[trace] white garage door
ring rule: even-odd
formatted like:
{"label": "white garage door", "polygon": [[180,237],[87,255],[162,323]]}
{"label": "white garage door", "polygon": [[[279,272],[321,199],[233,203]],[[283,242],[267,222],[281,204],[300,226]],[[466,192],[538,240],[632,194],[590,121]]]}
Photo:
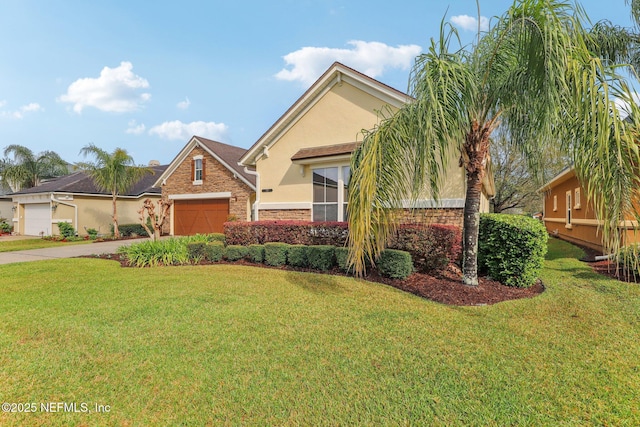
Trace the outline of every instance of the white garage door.
{"label": "white garage door", "polygon": [[26,235],[37,236],[42,234],[47,235],[51,235],[51,209],[49,203],[38,203],[36,204],[25,204],[24,219],[24,234]]}

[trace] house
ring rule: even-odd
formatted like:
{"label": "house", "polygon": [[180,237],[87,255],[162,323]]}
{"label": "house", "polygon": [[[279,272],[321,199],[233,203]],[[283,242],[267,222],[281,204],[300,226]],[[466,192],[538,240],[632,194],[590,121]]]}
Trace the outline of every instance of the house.
{"label": "house", "polygon": [[[10,194],[12,202],[14,232],[24,235],[38,236],[59,234],[57,223],[64,222],[71,223],[80,235],[87,235],[86,230],[92,228],[103,234],[111,233],[112,217],[112,197],[110,193],[97,189],[92,180],[86,173],[80,171],[44,182],[40,185]],[[146,198],[158,200],[160,196],[160,188],[153,188],[156,177],[166,170],[166,166],[150,166],[155,173],[147,175],[136,183],[132,189],[125,194],[119,195],[117,201],[118,224],[139,223],[139,216],[137,212]]]}
{"label": "house", "polygon": [[[255,170],[256,194],[253,218],[259,220],[346,221],[347,186],[350,176],[350,158],[353,151],[362,140],[362,129],[371,129],[379,122],[379,111],[395,111],[412,99],[407,95],[336,61],[240,158],[240,164]],[[458,153],[452,153],[453,160],[450,164],[438,203],[431,199],[420,200],[417,206],[404,206],[417,208],[427,221],[462,225],[462,212],[464,205],[466,180],[463,168],[458,167]],[[483,184],[481,211],[489,212],[489,198],[494,194],[492,177],[489,173]]]}
{"label": "house", "polygon": [[[573,167],[568,167],[538,190],[543,193],[543,219],[546,228],[549,233],[570,242],[599,251],[603,251],[602,233],[599,232],[598,227],[601,223],[596,219],[594,210],[577,178]],[[635,241],[633,234],[633,223],[629,221],[620,224],[619,228],[623,241]]]}
{"label": "house", "polygon": [[162,174],[156,177],[154,186],[161,188],[163,197],[173,201],[169,219],[171,235],[189,235],[199,233],[223,232],[223,223],[230,220],[251,221],[251,206],[255,201],[256,177],[252,171],[238,165],[239,159],[247,150],[197,136],[193,136]]}

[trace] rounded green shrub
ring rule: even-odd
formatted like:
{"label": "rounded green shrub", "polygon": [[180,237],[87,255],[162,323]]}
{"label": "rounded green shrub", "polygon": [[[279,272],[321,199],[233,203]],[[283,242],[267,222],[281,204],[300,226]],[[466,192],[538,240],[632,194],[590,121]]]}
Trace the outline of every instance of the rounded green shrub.
{"label": "rounded green shrub", "polygon": [[247,259],[252,262],[257,263],[264,263],[264,256],[265,252],[264,245],[254,244],[248,245]]}
{"label": "rounded green shrub", "polygon": [[532,286],[535,282],[542,268],[547,249],[548,234],[542,222],[533,218],[517,215],[495,214],[482,214],[480,218],[478,256],[478,267],[480,271],[488,274],[505,285],[524,288]]}
{"label": "rounded green shrub", "polygon": [[207,252],[206,243],[202,242],[189,242],[186,244],[188,257],[190,261],[199,261],[206,258]]}
{"label": "rounded green shrub", "polygon": [[307,257],[308,247],[305,245],[291,245],[288,249],[287,260],[287,264],[294,267],[304,268],[308,266],[308,261]]}
{"label": "rounded green shrub", "polygon": [[398,279],[406,279],[413,271],[413,265],[411,255],[409,252],[391,249],[387,249],[382,252],[378,261],[378,268],[381,274],[387,277]]}
{"label": "rounded green shrub", "polygon": [[264,264],[272,266],[281,266],[286,264],[289,245],[285,243],[274,242],[270,242],[264,244]]}
{"label": "rounded green shrub", "polygon": [[307,252],[308,264],[310,268],[317,270],[325,271],[330,269],[336,264],[335,247],[330,245],[315,245],[313,246],[308,246]]}
{"label": "rounded green shrub", "polygon": [[222,259],[224,254],[225,248],[223,243],[219,241],[214,241],[206,244],[206,256],[205,258],[209,261],[213,262],[217,262]]}
{"label": "rounded green shrub", "polygon": [[248,253],[248,249],[246,246],[238,245],[230,245],[225,248],[224,254],[224,258],[230,261],[236,261],[242,259],[246,257]]}

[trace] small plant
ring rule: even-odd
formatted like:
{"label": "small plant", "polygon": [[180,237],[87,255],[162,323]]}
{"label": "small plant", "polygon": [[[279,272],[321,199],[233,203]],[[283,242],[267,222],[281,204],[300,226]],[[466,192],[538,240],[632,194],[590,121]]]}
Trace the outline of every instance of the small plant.
{"label": "small plant", "polygon": [[60,234],[63,238],[68,239],[75,237],[76,231],[74,227],[70,224],[66,222],[58,222],[58,227]]}
{"label": "small plant", "polygon": [[218,241],[214,241],[206,244],[206,254],[205,259],[212,262],[216,262],[220,261],[223,257],[225,249],[224,244]]}
{"label": "small plant", "polygon": [[9,233],[13,230],[13,226],[3,220],[4,221],[0,222],[0,232],[3,233]]}
{"label": "small plant", "polygon": [[391,249],[387,249],[382,252],[378,262],[378,266],[380,273],[387,277],[398,279],[405,279],[412,273],[413,269],[411,254],[405,251]]}
{"label": "small plant", "polygon": [[247,257],[248,260],[254,263],[264,263],[264,256],[265,252],[264,245],[253,244],[248,246],[248,250]]}
{"label": "small plant", "polygon": [[287,258],[287,264],[294,267],[304,268],[308,266],[308,259],[307,254],[308,250],[308,246],[304,245],[291,245],[289,248]]}
{"label": "small plant", "polygon": [[309,246],[307,251],[308,263],[309,267],[313,269],[318,270],[325,271],[330,269],[334,266],[336,261],[335,254],[335,247],[328,245],[317,245],[313,246]]}
{"label": "small plant", "polygon": [[98,235],[98,231],[97,230],[93,228],[88,228],[90,229],[86,229],[86,231],[88,235],[90,240],[96,240]]}
{"label": "small plant", "polygon": [[281,266],[286,264],[287,258],[287,254],[289,245],[285,243],[273,242],[269,242],[264,245],[264,263],[271,266]]}
{"label": "small plant", "polygon": [[246,257],[248,253],[248,249],[246,246],[238,245],[230,245],[225,248],[224,254],[224,258],[230,261],[237,261]]}

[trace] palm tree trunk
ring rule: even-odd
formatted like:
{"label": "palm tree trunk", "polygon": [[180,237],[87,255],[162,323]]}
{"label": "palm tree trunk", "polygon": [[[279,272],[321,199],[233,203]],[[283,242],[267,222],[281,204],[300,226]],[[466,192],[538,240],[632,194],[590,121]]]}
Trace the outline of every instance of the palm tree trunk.
{"label": "palm tree trunk", "polygon": [[118,195],[114,194],[112,195],[112,199],[113,217],[112,215],[114,230],[114,236],[116,239],[120,238],[120,235],[118,227],[117,214],[117,206],[116,202],[117,200],[117,196]]}
{"label": "palm tree trunk", "polygon": [[478,286],[478,281],[477,267],[478,245],[479,223],[480,200],[482,185],[482,180],[478,172],[467,174],[467,186],[464,210],[463,227],[463,283],[468,286]]}

